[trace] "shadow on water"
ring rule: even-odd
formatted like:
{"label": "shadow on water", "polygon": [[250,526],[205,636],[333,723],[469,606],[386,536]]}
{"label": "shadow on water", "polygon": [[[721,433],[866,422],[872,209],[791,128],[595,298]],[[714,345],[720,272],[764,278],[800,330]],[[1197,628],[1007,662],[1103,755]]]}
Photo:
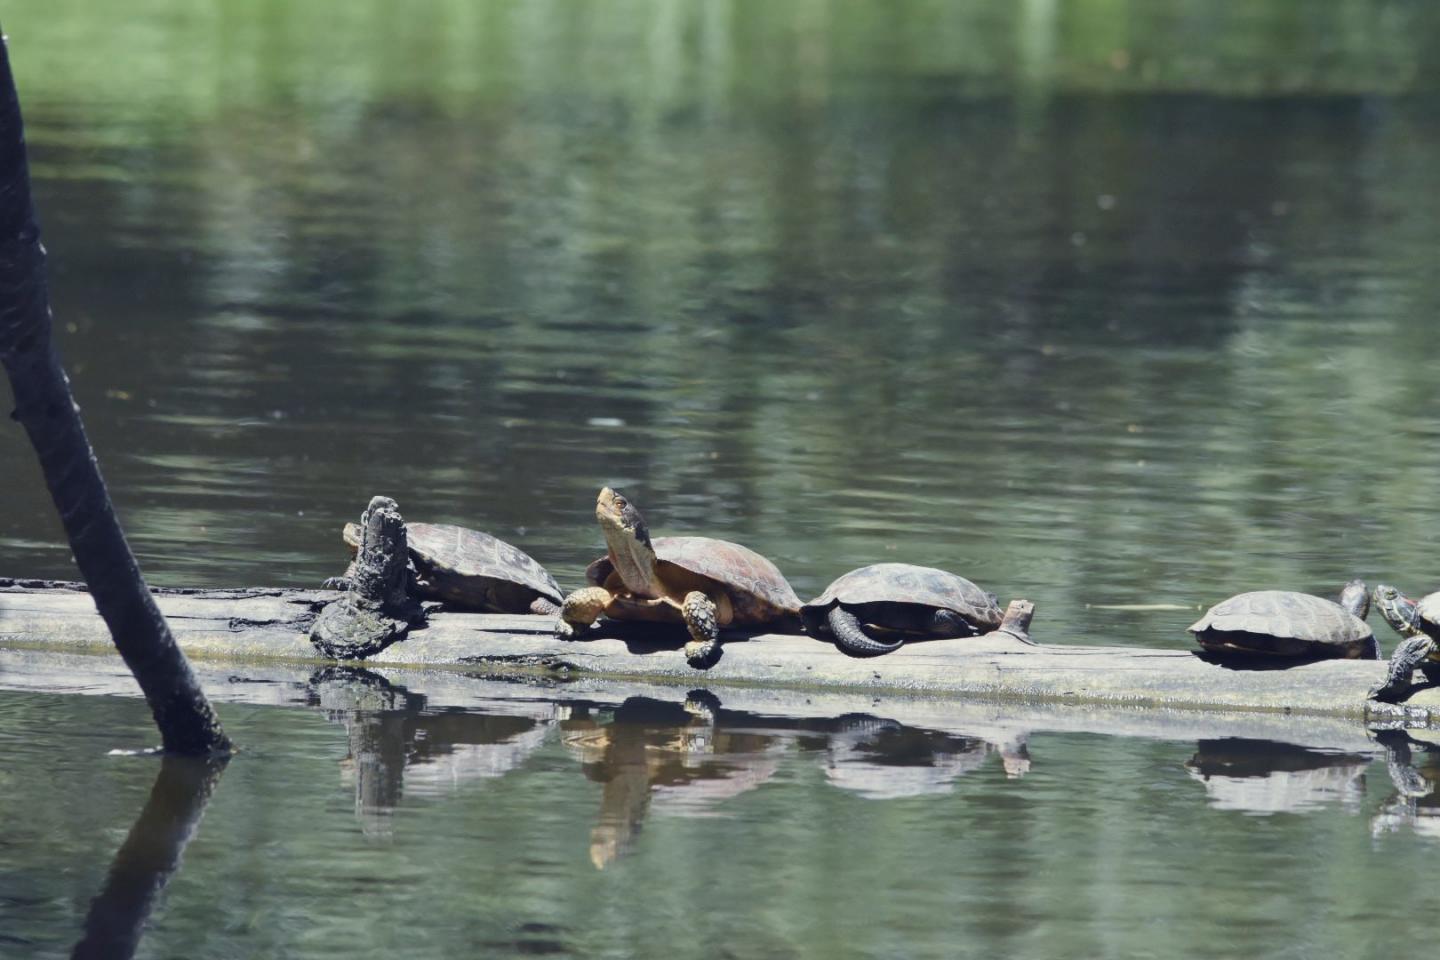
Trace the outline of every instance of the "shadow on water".
{"label": "shadow on water", "polygon": [[210,798],[228,762],[228,757],[204,758],[164,756],[147,801],[112,863],[104,888],[91,903],[84,925],[84,935],[71,952],[73,960],[127,960],[134,955],[155,902],[179,867],[185,848],[196,832]]}

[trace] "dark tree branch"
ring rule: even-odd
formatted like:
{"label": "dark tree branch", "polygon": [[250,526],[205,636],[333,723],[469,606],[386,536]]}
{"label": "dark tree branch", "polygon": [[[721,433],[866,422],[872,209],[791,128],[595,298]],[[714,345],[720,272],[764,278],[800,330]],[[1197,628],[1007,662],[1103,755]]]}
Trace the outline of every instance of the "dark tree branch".
{"label": "dark tree branch", "polygon": [[53,341],[43,247],[32,199],[21,113],[6,44],[0,44],[0,360],[9,376],[15,400],[14,418],[23,425],[35,450],[79,568],[121,654],[144,691],[168,752],[196,754],[230,750],[230,742],[152,599],[116,517]]}

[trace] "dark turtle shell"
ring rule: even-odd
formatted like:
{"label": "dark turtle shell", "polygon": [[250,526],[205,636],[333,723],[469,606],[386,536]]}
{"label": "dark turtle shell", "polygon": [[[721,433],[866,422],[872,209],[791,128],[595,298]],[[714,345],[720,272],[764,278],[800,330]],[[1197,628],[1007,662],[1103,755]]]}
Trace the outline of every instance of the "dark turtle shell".
{"label": "dark turtle shell", "polygon": [[1188,629],[1205,649],[1223,652],[1244,652],[1284,656],[1362,657],[1374,647],[1373,631],[1365,622],[1336,603],[1324,598],[1293,591],[1264,590],[1237,594],[1217,604]]}
{"label": "dark turtle shell", "polygon": [[832,582],[822,594],[802,607],[801,614],[808,631],[813,634],[828,632],[827,614],[837,603],[847,608],[865,606],[865,615],[861,619],[879,626],[891,626],[885,620],[886,610],[893,607],[896,614],[903,613],[898,605],[950,610],[964,618],[977,635],[998,628],[1003,618],[1003,612],[995,597],[967,579],[940,569],[901,563],[880,563],[853,570]]}
{"label": "dark turtle shell", "polygon": [[[800,600],[788,582],[772,562],[749,548],[729,541],[699,536],[654,537],[652,545],[661,564],[670,564],[697,575],[705,577],[724,587],[733,607],[735,623],[751,625],[769,624],[796,615],[800,607]],[[607,554],[592,562],[586,570],[587,580],[602,586],[614,570]]]}
{"label": "dark turtle shell", "polygon": [[[424,594],[463,607],[499,612],[528,612],[531,601],[541,597],[559,605],[564,598],[558,585],[546,569],[522,550],[487,533],[453,524],[406,523],[408,550],[425,585]],[[345,540],[353,546],[359,545],[358,527],[352,532],[353,524],[346,524]]]}

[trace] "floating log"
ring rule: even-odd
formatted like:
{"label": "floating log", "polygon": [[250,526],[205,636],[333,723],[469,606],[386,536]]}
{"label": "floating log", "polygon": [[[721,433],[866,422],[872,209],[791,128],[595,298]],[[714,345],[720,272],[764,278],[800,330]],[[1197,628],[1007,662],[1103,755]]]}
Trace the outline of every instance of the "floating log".
{"label": "floating log", "polygon": [[[1384,663],[1373,661],[1324,661],[1277,669],[1238,669],[1205,661],[1177,636],[1175,649],[1066,645],[1028,645],[1006,635],[915,643],[878,659],[855,659],[811,637],[773,634],[726,637],[719,660],[706,671],[688,667],[677,639],[657,640],[652,629],[582,641],[561,641],[553,637],[550,617],[478,614],[432,611],[428,625],[364,662],[375,667],[457,666],[491,676],[589,676],[709,687],[732,686],[880,693],[1045,703],[1073,703],[1348,716],[1364,715],[1367,691],[1384,677]],[[306,637],[319,609],[340,595],[332,590],[253,589],[155,590],[157,600],[185,654],[199,660],[325,662]],[[88,595],[71,584],[0,580],[0,647],[75,653],[113,653],[111,640]],[[1440,689],[1422,688],[1403,707],[1413,721],[1440,715]]]}

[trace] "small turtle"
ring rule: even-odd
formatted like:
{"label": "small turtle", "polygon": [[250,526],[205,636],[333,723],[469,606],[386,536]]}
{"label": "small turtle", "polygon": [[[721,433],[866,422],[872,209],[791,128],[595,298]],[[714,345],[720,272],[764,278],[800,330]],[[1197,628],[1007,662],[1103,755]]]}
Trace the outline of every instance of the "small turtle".
{"label": "small turtle", "polygon": [[854,570],[838,578],[818,597],[801,607],[801,615],[808,633],[818,638],[830,634],[839,648],[857,656],[875,656],[898,650],[907,640],[970,637],[1002,629],[1029,643],[1025,623],[1012,619],[1002,627],[1005,616],[994,597],[964,577],[933,568],[900,563],[880,563]]}
{"label": "small turtle", "polygon": [[[552,616],[559,612],[562,592],[545,568],[523,551],[489,534],[450,524],[406,523],[409,556],[414,568],[414,586],[419,597],[442,601],[457,608],[500,613],[531,613]],[[352,523],[344,525],[343,538],[353,548],[359,547],[361,527]],[[344,589],[350,571],[343,577],[330,579],[325,585]]]}
{"label": "small turtle", "polygon": [[1341,658],[1352,659],[1380,659],[1379,644],[1364,619],[1368,613],[1370,599],[1363,581],[1353,579],[1342,588],[1339,604],[1324,598],[1293,591],[1266,590],[1240,593],[1217,604],[1188,629],[1202,648],[1213,653],[1252,655],[1299,659]]}
{"label": "small turtle", "polygon": [[610,551],[590,564],[585,574],[592,585],[565,596],[556,635],[564,639],[574,639],[603,615],[616,619],[685,623],[691,638],[684,649],[691,666],[703,666],[717,650],[719,629],[728,625],[790,627],[798,625],[799,599],[781,573],[768,559],[739,544],[706,537],[687,536],[651,538],[642,514],[625,496],[606,487],[599,492],[595,513]]}
{"label": "small turtle", "polygon": [[1404,698],[1409,691],[1413,671],[1418,667],[1428,682],[1440,684],[1440,610],[1440,592],[1430,594],[1417,601],[1404,596],[1393,586],[1381,584],[1375,588],[1375,604],[1383,617],[1405,640],[1391,655],[1386,680],[1368,693],[1371,699],[1394,703]]}

